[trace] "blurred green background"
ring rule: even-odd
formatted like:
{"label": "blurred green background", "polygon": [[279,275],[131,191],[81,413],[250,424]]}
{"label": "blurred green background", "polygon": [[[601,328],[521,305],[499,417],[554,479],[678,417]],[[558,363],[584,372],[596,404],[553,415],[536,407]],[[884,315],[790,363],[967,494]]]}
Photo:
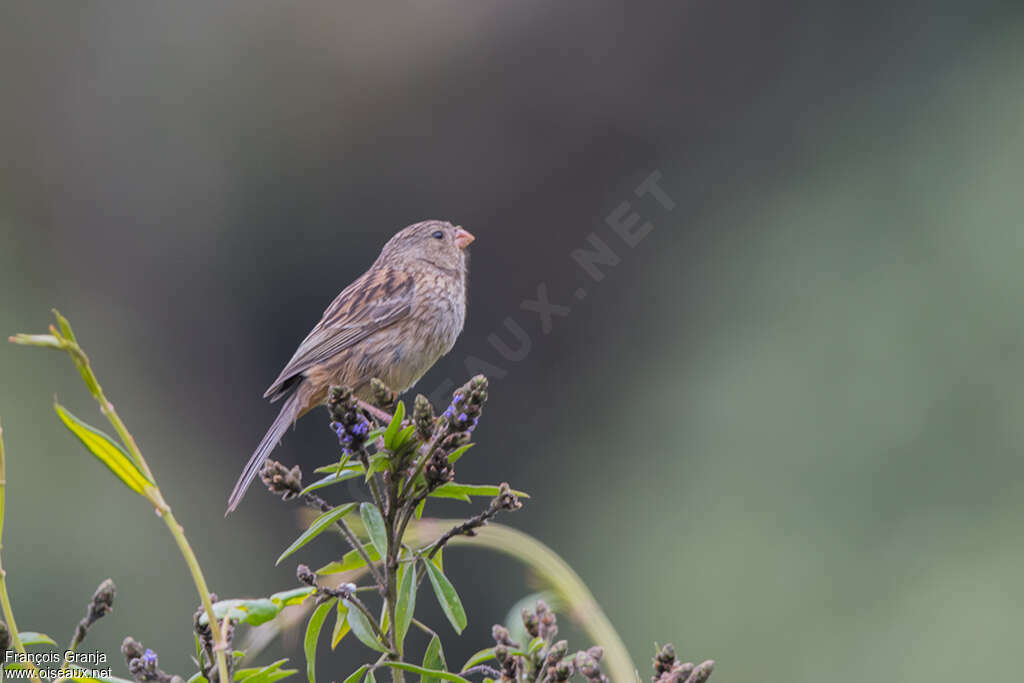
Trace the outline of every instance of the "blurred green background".
{"label": "blurred green background", "polygon": [[[688,659],[715,658],[715,681],[1015,680],[1024,598],[1024,372],[1024,225],[1024,5],[1018,2],[811,3],[414,2],[387,6],[235,0],[221,3],[7,2],[0,6],[0,143],[0,332],[42,332],[52,305],[69,315],[105,387],[133,431],[190,537],[214,590],[224,597],[264,594],[294,585],[294,564],[272,562],[296,534],[296,510],[255,489],[232,518],[222,519],[227,492],[276,410],[259,397],[335,293],[365,269],[394,229],[427,217],[450,218],[475,232],[468,324],[455,350],[416,389],[430,393],[448,378],[463,383],[471,356],[500,365],[473,454],[458,465],[460,481],[509,481],[534,495],[522,512],[502,518],[557,548],[588,582],[645,674],[654,642],[672,641]],[[196,593],[160,520],[61,429],[51,408],[53,394],[89,422],[101,419],[66,357],[10,346],[0,349],[0,412],[7,440],[9,496],[3,558],[21,627],[68,639],[97,583],[110,575],[120,588],[115,613],[96,626],[85,646],[107,651],[123,675],[117,646],[129,634],[158,651],[164,668],[185,673]],[[490,626],[531,587],[519,566],[460,548],[446,562],[470,609],[468,637],[446,644],[451,663],[486,645]],[[337,445],[322,416],[304,420],[276,454],[309,468],[332,457]],[[596,284],[569,257],[594,232],[623,259]],[[624,200],[655,228],[630,250],[603,221]],[[486,339],[514,318],[533,340],[525,360],[502,362]],[[519,307],[541,285],[571,312],[543,333],[538,316]],[[653,169],[678,205],[670,213],[632,190]],[[348,642],[320,668],[337,679],[366,655]],[[314,566],[332,555],[325,541],[296,558]],[[291,637],[263,656],[302,656]]]}

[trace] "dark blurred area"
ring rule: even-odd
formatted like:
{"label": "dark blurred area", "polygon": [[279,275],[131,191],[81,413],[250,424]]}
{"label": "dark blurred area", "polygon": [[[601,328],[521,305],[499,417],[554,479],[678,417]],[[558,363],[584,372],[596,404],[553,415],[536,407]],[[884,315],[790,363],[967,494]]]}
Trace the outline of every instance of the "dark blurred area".
{"label": "dark blurred area", "polygon": [[[192,541],[214,591],[225,597],[265,595],[295,585],[294,562],[272,563],[297,534],[297,509],[254,489],[235,515],[222,519],[228,491],[276,411],[259,397],[333,296],[367,267],[394,230],[430,216],[459,222],[474,233],[468,321],[458,345],[415,389],[429,394],[491,363],[492,398],[457,478],[474,483],[506,481],[533,494],[523,511],[500,519],[554,546],[587,581],[645,673],[655,642],[673,641],[683,658],[718,660],[714,681],[861,681],[868,670],[897,681],[934,681],[967,669],[972,680],[1013,680],[1024,592],[1024,427],[1024,275],[1020,266],[1024,170],[1024,5],[1018,2],[547,3],[543,2],[279,3],[248,0],[217,3],[4,3],[0,8],[0,143],[0,331],[43,332],[53,305],[69,316],[106,389],[134,433]],[[66,357],[8,346],[0,354],[0,411],[8,453],[8,498],[3,559],[20,626],[67,641],[97,583],[109,575],[120,587],[114,614],[96,626],[85,645],[111,654],[128,634],[159,652],[163,669],[186,673],[196,595],[183,562],[160,521],[58,426],[52,396],[95,425],[102,419]],[[533,587],[521,568],[499,557],[453,548],[445,563],[470,610],[467,637],[447,643],[450,664],[487,645],[490,626]],[[310,471],[338,449],[324,415],[313,414],[287,436],[276,457]],[[595,282],[571,256],[593,233],[614,249],[620,261]],[[631,248],[605,222],[624,202],[654,229]],[[501,358],[488,336],[514,343],[507,317],[529,334],[530,347],[519,361]],[[367,655],[348,641],[319,670],[335,680]],[[655,170],[675,209],[633,191]],[[549,326],[528,306],[541,288],[562,309]],[[323,541],[295,557],[316,568],[335,550]],[[274,646],[273,653],[303,661],[297,635]],[[423,612],[445,628],[432,597]]]}

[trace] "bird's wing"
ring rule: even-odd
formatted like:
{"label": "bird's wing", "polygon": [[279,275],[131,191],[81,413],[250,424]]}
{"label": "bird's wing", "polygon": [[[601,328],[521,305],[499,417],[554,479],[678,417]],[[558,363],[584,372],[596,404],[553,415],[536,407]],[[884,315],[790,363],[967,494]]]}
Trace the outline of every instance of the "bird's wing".
{"label": "bird's wing", "polygon": [[264,395],[273,401],[283,396],[294,383],[292,380],[314,366],[351,347],[373,333],[393,324],[409,315],[412,307],[414,288],[414,279],[403,272],[388,267],[374,267],[341,292],[325,311],[322,318],[300,345],[291,359]]}

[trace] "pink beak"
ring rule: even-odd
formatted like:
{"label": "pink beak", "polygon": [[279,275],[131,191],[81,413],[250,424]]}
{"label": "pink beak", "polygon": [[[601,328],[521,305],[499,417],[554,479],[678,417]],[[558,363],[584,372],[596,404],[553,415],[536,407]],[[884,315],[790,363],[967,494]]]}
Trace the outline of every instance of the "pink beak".
{"label": "pink beak", "polygon": [[454,242],[459,249],[464,249],[475,240],[475,237],[470,233],[461,227],[456,227],[454,235]]}

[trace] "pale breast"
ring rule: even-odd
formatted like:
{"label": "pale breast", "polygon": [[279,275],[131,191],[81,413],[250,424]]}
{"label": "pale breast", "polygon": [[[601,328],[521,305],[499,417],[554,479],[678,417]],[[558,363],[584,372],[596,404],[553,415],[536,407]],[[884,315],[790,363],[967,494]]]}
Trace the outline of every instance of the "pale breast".
{"label": "pale breast", "polygon": [[453,278],[438,272],[418,277],[412,308],[408,317],[375,333],[339,358],[333,359],[329,372],[348,383],[356,386],[359,396],[369,391],[365,385],[373,377],[379,378],[395,391],[404,392],[414,384],[444,355],[452,349],[463,327],[465,316],[466,296],[464,278]]}

